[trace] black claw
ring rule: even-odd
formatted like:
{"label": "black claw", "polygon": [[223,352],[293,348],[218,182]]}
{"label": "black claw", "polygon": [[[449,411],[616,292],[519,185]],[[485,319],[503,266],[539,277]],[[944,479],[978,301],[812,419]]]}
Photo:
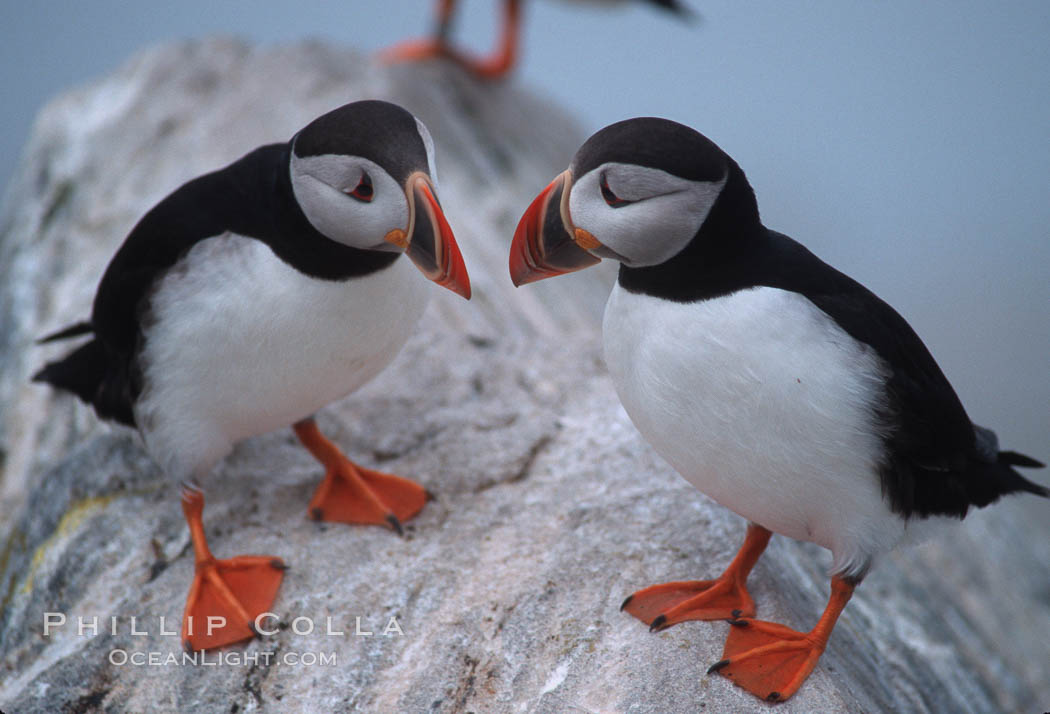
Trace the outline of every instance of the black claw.
{"label": "black claw", "polygon": [[633,600],[634,594],[627,596],[620,606],[621,613],[629,604]]}
{"label": "black claw", "polygon": [[735,609],[730,612],[734,620],[735,619],[740,619],[744,612],[740,609]]}
{"label": "black claw", "polygon": [[427,502],[436,500],[436,496],[433,492],[428,489],[424,488],[425,498]]}
{"label": "black claw", "polygon": [[663,628],[667,620],[666,615],[662,614],[653,619],[650,625],[650,632],[655,632]]}
{"label": "black claw", "polygon": [[289,567],[281,558],[275,558],[270,561],[271,568],[272,567],[275,569],[283,571],[288,571]]}
{"label": "black claw", "polygon": [[394,514],[389,514],[386,519],[393,529],[398,535],[403,537],[404,533],[402,526],[400,522]]}
{"label": "black claw", "polygon": [[744,627],[749,625],[749,621],[745,619],[734,618],[729,620],[728,619],[728,623],[736,627]]}
{"label": "black claw", "polygon": [[730,659],[723,659],[709,667],[707,674],[711,674],[716,673],[723,669],[730,664]]}
{"label": "black claw", "polygon": [[186,654],[192,655],[194,653],[194,649],[188,640],[184,640],[182,644],[183,644],[183,648]]}
{"label": "black claw", "polygon": [[771,702],[777,702],[781,700],[781,696],[779,692],[773,691],[766,697],[766,701]]}
{"label": "black claw", "polygon": [[309,515],[312,520],[317,521],[321,521],[323,517],[323,513],[322,508],[316,507],[311,509]]}

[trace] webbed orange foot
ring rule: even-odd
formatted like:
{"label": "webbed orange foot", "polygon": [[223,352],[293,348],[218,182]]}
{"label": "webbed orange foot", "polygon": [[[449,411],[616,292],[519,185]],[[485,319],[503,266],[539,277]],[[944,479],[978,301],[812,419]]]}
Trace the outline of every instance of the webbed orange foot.
{"label": "webbed orange foot", "polygon": [[342,454],[339,449],[321,434],[314,420],[308,419],[295,424],[294,430],[304,445],[326,468],[326,473],[309,504],[309,514],[313,519],[348,523],[385,525],[402,534],[401,523],[412,518],[420,512],[429,498],[427,491],[420,485],[408,479],[355,465]]}
{"label": "webbed orange foot", "polygon": [[195,554],[195,575],[188,595],[183,619],[182,638],[185,647],[191,650],[210,649],[255,637],[255,619],[271,608],[287,567],[280,558],[269,556],[240,556],[224,560],[215,559],[208,547],[203,528],[202,517],[204,499],[200,491],[194,488],[184,488],[182,500],[183,509],[190,531]]}
{"label": "webbed orange foot", "polygon": [[738,621],[731,629],[724,648],[723,659],[711,667],[707,672],[721,674],[756,696],[771,702],[784,701],[793,695],[814,669],[826,646],[835,622],[851,595],[856,584],[837,577],[832,579],[832,594],[825,611],[815,627],[809,633],[802,633],[777,623],[748,620]]}
{"label": "webbed orange foot", "polygon": [[651,631],[659,631],[684,621],[730,619],[755,616],[755,605],[743,582],[738,578],[723,577],[715,580],[674,582],[656,585],[637,591],[625,600],[620,608],[649,625]]}
{"label": "webbed orange foot", "polygon": [[257,634],[254,623],[257,617],[271,608],[286,567],[280,559],[267,556],[240,556],[224,560],[211,560],[198,564],[187,600],[183,623],[182,638],[187,649],[204,650],[252,638]]}
{"label": "webbed orange foot", "polygon": [[621,609],[650,625],[650,631],[659,631],[683,621],[696,620],[736,619],[755,616],[755,604],[746,587],[746,580],[751,570],[766,547],[772,532],[755,524],[749,524],[744,542],[734,559],[719,578],[712,580],[674,582],[656,585],[637,591],[623,602]]}

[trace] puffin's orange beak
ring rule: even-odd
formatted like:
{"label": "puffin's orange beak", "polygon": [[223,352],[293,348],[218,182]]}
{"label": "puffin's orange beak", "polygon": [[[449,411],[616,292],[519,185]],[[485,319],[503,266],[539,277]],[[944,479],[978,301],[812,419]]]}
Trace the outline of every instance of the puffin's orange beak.
{"label": "puffin's orange beak", "polygon": [[438,203],[431,180],[423,172],[414,172],[406,183],[406,194],[409,200],[410,212],[408,231],[395,230],[385,235],[386,240],[404,249],[407,255],[426,277],[469,300],[471,296],[469,277],[452,231]]}
{"label": "puffin's orange beak", "polygon": [[600,258],[586,252],[601,245],[592,235],[581,229],[573,228],[568,211],[568,197],[572,182],[571,172],[567,169],[536,197],[525,212],[516,229],[511,246],[509,264],[512,282],[517,286],[585,268],[600,262]]}

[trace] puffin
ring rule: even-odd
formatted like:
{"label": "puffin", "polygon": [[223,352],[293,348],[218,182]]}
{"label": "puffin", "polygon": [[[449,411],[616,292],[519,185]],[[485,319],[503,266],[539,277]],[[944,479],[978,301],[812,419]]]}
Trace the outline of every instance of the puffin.
{"label": "puffin", "polygon": [[286,142],[261,146],[225,167],[188,181],[154,206],[138,221],[108,264],[97,289],[89,319],[43,338],[42,342],[89,337],[62,359],[46,364],[32,379],[71,393],[93,407],[100,418],[137,429],[151,458],[181,487],[181,501],[195,553],[195,571],[183,616],[182,639],[187,650],[211,649],[255,636],[255,619],[272,605],[286,566],[279,557],[251,555],[216,560],[209,548],[203,526],[203,485],[212,468],[242,439],[289,425],[326,472],[307,510],[312,519],[387,526],[400,534],[402,522],[415,516],[429,499],[426,489],[411,480],[356,465],[320,432],[313,416],[318,409],[355,391],[387,366],[413,332],[432,292],[417,273],[469,300],[470,284],[463,260],[436,194],[433,140],[423,123],[396,104],[373,100],[348,103],[315,119]]}
{"label": "puffin", "polygon": [[[503,0],[503,16],[499,47],[491,56],[482,58],[472,57],[457,50],[449,43],[456,0],[438,0],[436,28],[432,39],[402,43],[385,51],[381,56],[387,62],[414,61],[442,57],[457,63],[473,75],[486,80],[496,80],[504,78],[516,64],[520,32],[522,0]],[[693,18],[694,12],[679,0],[646,0],[647,4],[656,6],[685,19]],[[587,4],[600,4],[613,5],[622,4],[626,0],[585,0]]]}
{"label": "puffin", "polygon": [[[726,619],[732,623],[721,660],[709,668],[761,698],[777,702],[790,698],[816,666],[837,619],[856,588],[881,556],[1007,494],[1023,492],[1048,497],[1050,490],[1026,479],[1014,467],[1041,467],[1039,460],[1000,448],[995,432],[972,423],[951,385],[918,335],[891,306],[789,237],[762,225],[753,189],[738,164],[709,139],[686,125],[646,116],[618,122],[595,133],[525,211],[511,242],[509,268],[515,286],[590,267],[603,259],[619,261],[619,272],[605,309],[602,328],[605,361],[623,407],[641,434],[691,485],[748,521],[744,542],[728,567],[716,579],[658,584],[631,594],[620,608],[659,631],[683,621]],[[808,633],[758,619],[745,581],[774,533],[817,544],[832,551],[830,597],[824,611]]]}

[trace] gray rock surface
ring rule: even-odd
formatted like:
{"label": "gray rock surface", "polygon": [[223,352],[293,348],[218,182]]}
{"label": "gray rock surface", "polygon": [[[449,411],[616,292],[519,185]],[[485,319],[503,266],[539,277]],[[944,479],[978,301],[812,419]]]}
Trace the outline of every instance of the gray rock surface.
{"label": "gray rock surface", "polygon": [[[506,251],[515,222],[528,201],[567,161],[583,137],[565,113],[513,85],[481,87],[444,65],[384,68],[351,51],[313,44],[262,50],[225,39],[161,47],[141,55],[103,81],[57,98],[43,112],[0,219],[0,431],[4,456],[0,481],[0,707],[5,711],[329,711],[626,712],[764,711],[770,707],[704,670],[720,657],[726,623],[685,623],[656,636],[617,609],[624,595],[655,582],[713,576],[728,562],[743,536],[743,522],[687,486],[639,437],[619,405],[602,364],[597,332],[610,272],[592,271],[514,291],[506,275]],[[282,622],[277,632],[196,665],[119,665],[122,654],[181,658],[177,628],[194,564],[175,489],[149,460],[133,432],[98,424],[89,409],[26,381],[34,368],[61,348],[34,348],[32,338],[84,316],[104,264],[138,216],[177,184],[267,141],[284,140],[312,117],[351,99],[380,96],[403,104],[427,122],[437,142],[441,196],[471,272],[475,297],[469,304],[438,290],[419,332],[391,367],[366,388],[321,413],[321,427],[361,463],[415,477],[438,495],[400,539],[383,529],[312,523],[304,511],[320,470],[287,430],[248,440],[218,467],[207,489],[206,527],[217,556],[271,552],[292,564],[273,608]],[[799,693],[777,711],[1044,711],[1050,702],[1050,526],[1045,503],[1011,501],[975,514],[954,531],[925,547],[892,555],[864,583],[842,617],[821,664]],[[777,537],[750,580],[761,616],[801,628],[812,624],[826,600],[826,551]],[[99,617],[99,635],[77,634],[77,618]],[[44,637],[46,612],[66,613],[66,624]]]}

